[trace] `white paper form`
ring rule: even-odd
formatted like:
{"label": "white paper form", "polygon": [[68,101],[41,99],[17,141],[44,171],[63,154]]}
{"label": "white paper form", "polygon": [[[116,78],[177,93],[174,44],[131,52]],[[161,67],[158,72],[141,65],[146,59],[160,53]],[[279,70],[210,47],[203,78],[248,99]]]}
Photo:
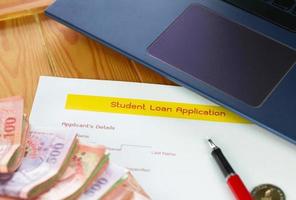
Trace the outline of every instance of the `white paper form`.
{"label": "white paper form", "polygon": [[[86,143],[103,144],[110,150],[112,161],[131,170],[139,182],[152,198],[158,200],[181,200],[188,199],[223,200],[234,199],[226,184],[223,176],[210,153],[210,149],[207,143],[207,138],[212,138],[217,145],[221,147],[234,169],[241,177],[250,190],[261,183],[270,183],[282,188],[288,199],[296,199],[295,189],[296,185],[296,146],[253,124],[244,123],[227,112],[221,111],[219,107],[200,96],[181,87],[176,86],[108,81],[57,78],[51,77],[41,77],[35,98],[30,118],[31,125],[36,127],[41,126],[56,128],[71,129],[79,134],[81,140]],[[181,110],[181,108],[193,108]]]}

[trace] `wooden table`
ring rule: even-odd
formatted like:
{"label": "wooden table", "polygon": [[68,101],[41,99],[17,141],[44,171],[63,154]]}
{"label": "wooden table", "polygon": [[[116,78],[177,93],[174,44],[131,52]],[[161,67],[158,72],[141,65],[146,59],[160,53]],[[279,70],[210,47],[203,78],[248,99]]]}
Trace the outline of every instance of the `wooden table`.
{"label": "wooden table", "polygon": [[94,79],[115,80],[138,82],[166,84],[171,84],[173,83],[150,70],[110,49],[89,39],[82,35],[46,17],[41,11],[54,0],[5,0],[0,2],[0,98],[9,96],[18,95],[24,96],[25,100],[25,108],[26,114],[30,112],[38,81],[40,75]]}

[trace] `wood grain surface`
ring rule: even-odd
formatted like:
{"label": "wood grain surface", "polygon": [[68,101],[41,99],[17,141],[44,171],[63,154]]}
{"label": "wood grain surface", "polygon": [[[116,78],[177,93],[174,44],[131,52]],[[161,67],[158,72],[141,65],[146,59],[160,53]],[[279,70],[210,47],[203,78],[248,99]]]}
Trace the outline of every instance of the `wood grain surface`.
{"label": "wood grain surface", "polygon": [[[32,13],[33,14],[6,20],[0,22],[0,98],[9,96],[18,95],[24,96],[25,100],[25,112],[30,113],[33,100],[38,81],[40,75],[46,75],[64,77],[87,78],[94,79],[115,80],[152,83],[167,84],[174,84],[147,68],[102,45],[97,43],[74,31],[50,19],[42,14]],[[31,3],[35,1],[40,3],[40,0],[13,0],[9,1],[5,4],[0,0],[0,10],[15,6],[19,3]]]}
{"label": "wood grain surface", "polygon": [[0,21],[17,18],[20,17],[32,15],[34,14],[43,12],[48,6],[49,5],[55,1],[53,0],[4,0],[0,1]]}
{"label": "wood grain surface", "polygon": [[24,17],[16,20],[12,20],[4,22],[0,22],[0,69],[1,73],[0,78],[0,97],[3,97],[15,95],[20,95],[25,97],[25,109],[28,114],[33,100],[33,99],[39,76],[42,75],[53,75],[52,71],[48,62],[47,55],[38,26],[35,22],[34,17]]}

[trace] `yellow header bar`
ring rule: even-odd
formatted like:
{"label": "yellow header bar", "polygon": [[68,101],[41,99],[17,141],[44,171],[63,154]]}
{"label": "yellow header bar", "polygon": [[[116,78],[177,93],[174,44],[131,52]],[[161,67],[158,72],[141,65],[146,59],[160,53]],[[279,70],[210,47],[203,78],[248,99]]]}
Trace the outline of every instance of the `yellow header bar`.
{"label": "yellow header bar", "polygon": [[138,115],[177,118],[196,120],[201,120],[219,122],[244,123],[251,123],[247,120],[242,118],[228,110],[218,106],[203,105],[172,102],[157,101],[151,100],[134,99],[100,96],[79,95],[73,94],[69,94],[67,97],[65,108],[69,110],[79,110],[99,112]]}

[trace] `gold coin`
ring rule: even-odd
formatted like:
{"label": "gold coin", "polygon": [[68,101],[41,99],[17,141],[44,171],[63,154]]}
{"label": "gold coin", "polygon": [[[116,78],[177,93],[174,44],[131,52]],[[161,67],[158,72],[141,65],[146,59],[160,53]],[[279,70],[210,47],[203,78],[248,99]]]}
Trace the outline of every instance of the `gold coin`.
{"label": "gold coin", "polygon": [[254,200],[286,200],[284,192],[278,187],[270,184],[263,184],[254,188],[251,193],[253,197]]}

